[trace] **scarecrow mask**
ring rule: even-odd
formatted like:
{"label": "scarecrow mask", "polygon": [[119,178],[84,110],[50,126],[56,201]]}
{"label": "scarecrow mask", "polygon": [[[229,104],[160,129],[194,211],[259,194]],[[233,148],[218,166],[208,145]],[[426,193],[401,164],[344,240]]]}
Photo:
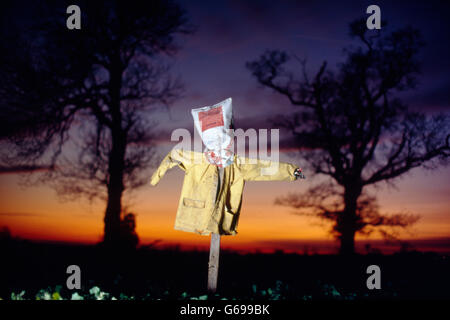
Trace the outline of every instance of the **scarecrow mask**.
{"label": "scarecrow mask", "polygon": [[232,128],[232,99],[229,98],[212,106],[207,106],[200,108],[192,109],[191,113],[194,119],[195,127],[199,134],[205,146],[204,153],[209,162],[219,167],[225,167],[231,164],[233,161],[234,154],[233,149],[233,140],[234,136]]}

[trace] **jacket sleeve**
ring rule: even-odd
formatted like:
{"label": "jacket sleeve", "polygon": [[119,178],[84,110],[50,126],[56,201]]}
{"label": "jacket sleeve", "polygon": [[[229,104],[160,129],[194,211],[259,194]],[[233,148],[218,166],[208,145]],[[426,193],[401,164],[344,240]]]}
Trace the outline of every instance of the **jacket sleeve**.
{"label": "jacket sleeve", "polygon": [[240,171],[244,179],[250,181],[292,181],[296,180],[296,176],[294,175],[294,171],[299,167],[292,164],[282,162],[278,162],[267,160],[260,160],[245,158],[241,158],[238,165]]}
{"label": "jacket sleeve", "polygon": [[187,163],[183,158],[183,154],[182,150],[178,149],[172,149],[165,157],[157,169],[153,174],[151,178],[150,184],[154,186],[159,183],[160,179],[165,175],[166,171],[178,165],[181,169],[186,170]]}

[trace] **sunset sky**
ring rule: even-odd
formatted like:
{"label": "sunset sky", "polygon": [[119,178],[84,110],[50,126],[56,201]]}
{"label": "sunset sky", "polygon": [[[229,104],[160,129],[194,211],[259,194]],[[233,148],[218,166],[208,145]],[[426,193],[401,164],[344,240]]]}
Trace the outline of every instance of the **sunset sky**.
{"label": "sunset sky", "polygon": [[[281,49],[307,59],[307,69],[313,74],[324,59],[332,69],[344,59],[342,47],[359,44],[348,37],[348,24],[356,18],[366,16],[365,9],[373,2],[361,1],[234,1],[178,1],[186,8],[191,20],[198,28],[195,34],[179,39],[182,48],[172,61],[174,74],[179,74],[185,85],[185,95],[168,110],[162,108],[153,115],[159,122],[158,129],[163,133],[159,136],[158,151],[162,156],[176,143],[170,141],[170,133],[177,128],[194,129],[189,109],[217,103],[232,96],[236,128],[273,128],[268,121],[277,114],[285,114],[293,110],[287,99],[267,89],[260,88],[245,66],[245,62],[256,59],[267,49]],[[8,226],[14,236],[31,239],[94,243],[100,240],[103,232],[103,219],[105,204],[99,201],[91,205],[86,201],[60,202],[54,191],[47,186],[21,187],[19,174],[14,172],[0,172],[0,226]],[[315,179],[306,171],[307,180],[292,182],[250,182],[246,184],[237,236],[222,237],[223,248],[268,251],[279,248],[289,251],[302,251],[306,246],[320,250],[321,241],[328,241],[328,249],[338,246],[328,234],[329,225],[323,225],[322,221],[295,215],[291,209],[274,205],[274,199],[289,192],[303,192]],[[390,30],[410,24],[422,31],[426,44],[420,55],[423,64],[418,89],[401,96],[412,108],[430,113],[450,110],[450,70],[448,36],[450,22],[447,18],[450,6],[440,2],[426,1],[377,1],[384,19],[388,21]],[[377,196],[382,212],[390,213],[407,212],[421,215],[419,222],[401,238],[414,240],[422,248],[450,251],[450,167],[428,172],[418,167],[389,187],[381,183],[378,189],[372,189]],[[209,237],[174,230],[173,226],[183,180],[183,171],[174,167],[155,188],[148,185],[125,197],[124,202],[137,217],[137,231],[143,245],[158,239],[161,246],[180,244],[187,247],[206,248],[209,244]],[[303,165],[287,153],[282,151],[280,160]],[[280,130],[281,138],[287,137],[287,132]],[[149,167],[147,173],[149,178],[154,169]],[[376,234],[370,239],[378,239]]]}

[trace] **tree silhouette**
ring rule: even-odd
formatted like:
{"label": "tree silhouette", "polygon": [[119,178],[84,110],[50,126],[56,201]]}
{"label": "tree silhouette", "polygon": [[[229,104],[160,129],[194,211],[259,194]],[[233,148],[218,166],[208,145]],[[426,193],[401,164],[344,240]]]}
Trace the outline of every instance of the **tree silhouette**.
{"label": "tree silhouette", "polygon": [[[276,199],[276,203],[300,209],[297,213],[314,215],[333,222],[332,233],[340,240],[340,254],[353,254],[355,233],[368,233],[377,230],[386,236],[396,235],[390,231],[395,227],[405,227],[417,221],[418,217],[406,214],[384,215],[379,212],[374,196],[367,195],[367,187],[384,181],[390,183],[414,168],[421,166],[430,169],[447,164],[450,153],[449,140],[449,117],[445,115],[428,116],[422,113],[409,111],[406,105],[396,96],[400,92],[416,87],[419,70],[418,52],[422,44],[419,32],[409,27],[386,34],[385,26],[380,30],[368,31],[364,20],[356,20],[350,24],[350,35],[360,40],[363,45],[346,49],[346,60],[333,72],[327,69],[327,62],[323,63],[313,78],[309,78],[305,61],[278,50],[266,51],[258,60],[247,62],[246,66],[262,86],[270,88],[286,97],[297,110],[291,114],[274,119],[274,124],[289,129],[301,150],[300,155],[315,173],[331,178],[328,183],[313,186],[304,195],[292,194]],[[290,59],[300,63],[302,72],[299,79],[286,69]]]}
{"label": "tree silhouette", "polygon": [[[27,183],[46,183],[54,187],[61,199],[73,200],[81,196],[106,201],[104,242],[112,244],[120,240],[120,221],[123,192],[147,184],[148,178],[141,173],[155,161],[152,143],[155,124],[150,114],[155,108],[166,107],[181,95],[183,87],[180,79],[170,76],[170,66],[164,58],[173,56],[179,48],[174,37],[178,34],[188,34],[194,31],[183,8],[171,1],[158,0],[154,1],[78,1],[82,14],[82,30],[67,30],[66,25],[66,8],[72,3],[65,1],[10,2],[2,14],[2,27],[0,95],[2,126],[0,137],[7,147],[3,148],[2,159],[4,167],[26,171],[44,170],[34,182],[29,174]],[[21,15],[24,6],[34,13],[32,17]],[[67,153],[62,150],[70,142],[74,144]]]}
{"label": "tree silhouette", "polygon": [[121,223],[120,240],[120,244],[123,248],[128,249],[135,249],[137,246],[139,242],[139,238],[135,230],[136,227],[135,214],[131,213],[128,213],[122,218]]}

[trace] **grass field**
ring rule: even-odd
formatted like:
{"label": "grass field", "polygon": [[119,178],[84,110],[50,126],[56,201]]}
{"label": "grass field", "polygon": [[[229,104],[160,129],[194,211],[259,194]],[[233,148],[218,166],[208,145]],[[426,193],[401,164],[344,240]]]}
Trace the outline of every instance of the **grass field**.
{"label": "grass field", "polygon": [[[433,253],[405,252],[390,255],[372,254],[344,258],[334,255],[302,255],[279,252],[272,254],[240,254],[223,250],[220,257],[218,292],[210,296],[206,292],[208,252],[198,251],[160,250],[144,248],[133,251],[107,250],[97,246],[40,243],[12,239],[1,241],[0,299],[44,299],[122,300],[126,299],[141,300],[227,299],[278,300],[309,300],[332,299],[336,300],[411,299],[449,299],[450,275],[450,260],[448,256]],[[69,265],[78,265],[81,270],[81,289],[69,290],[65,284],[69,275],[65,272]],[[365,283],[369,276],[366,272],[368,265],[378,265],[381,270],[381,289],[369,290]]]}

